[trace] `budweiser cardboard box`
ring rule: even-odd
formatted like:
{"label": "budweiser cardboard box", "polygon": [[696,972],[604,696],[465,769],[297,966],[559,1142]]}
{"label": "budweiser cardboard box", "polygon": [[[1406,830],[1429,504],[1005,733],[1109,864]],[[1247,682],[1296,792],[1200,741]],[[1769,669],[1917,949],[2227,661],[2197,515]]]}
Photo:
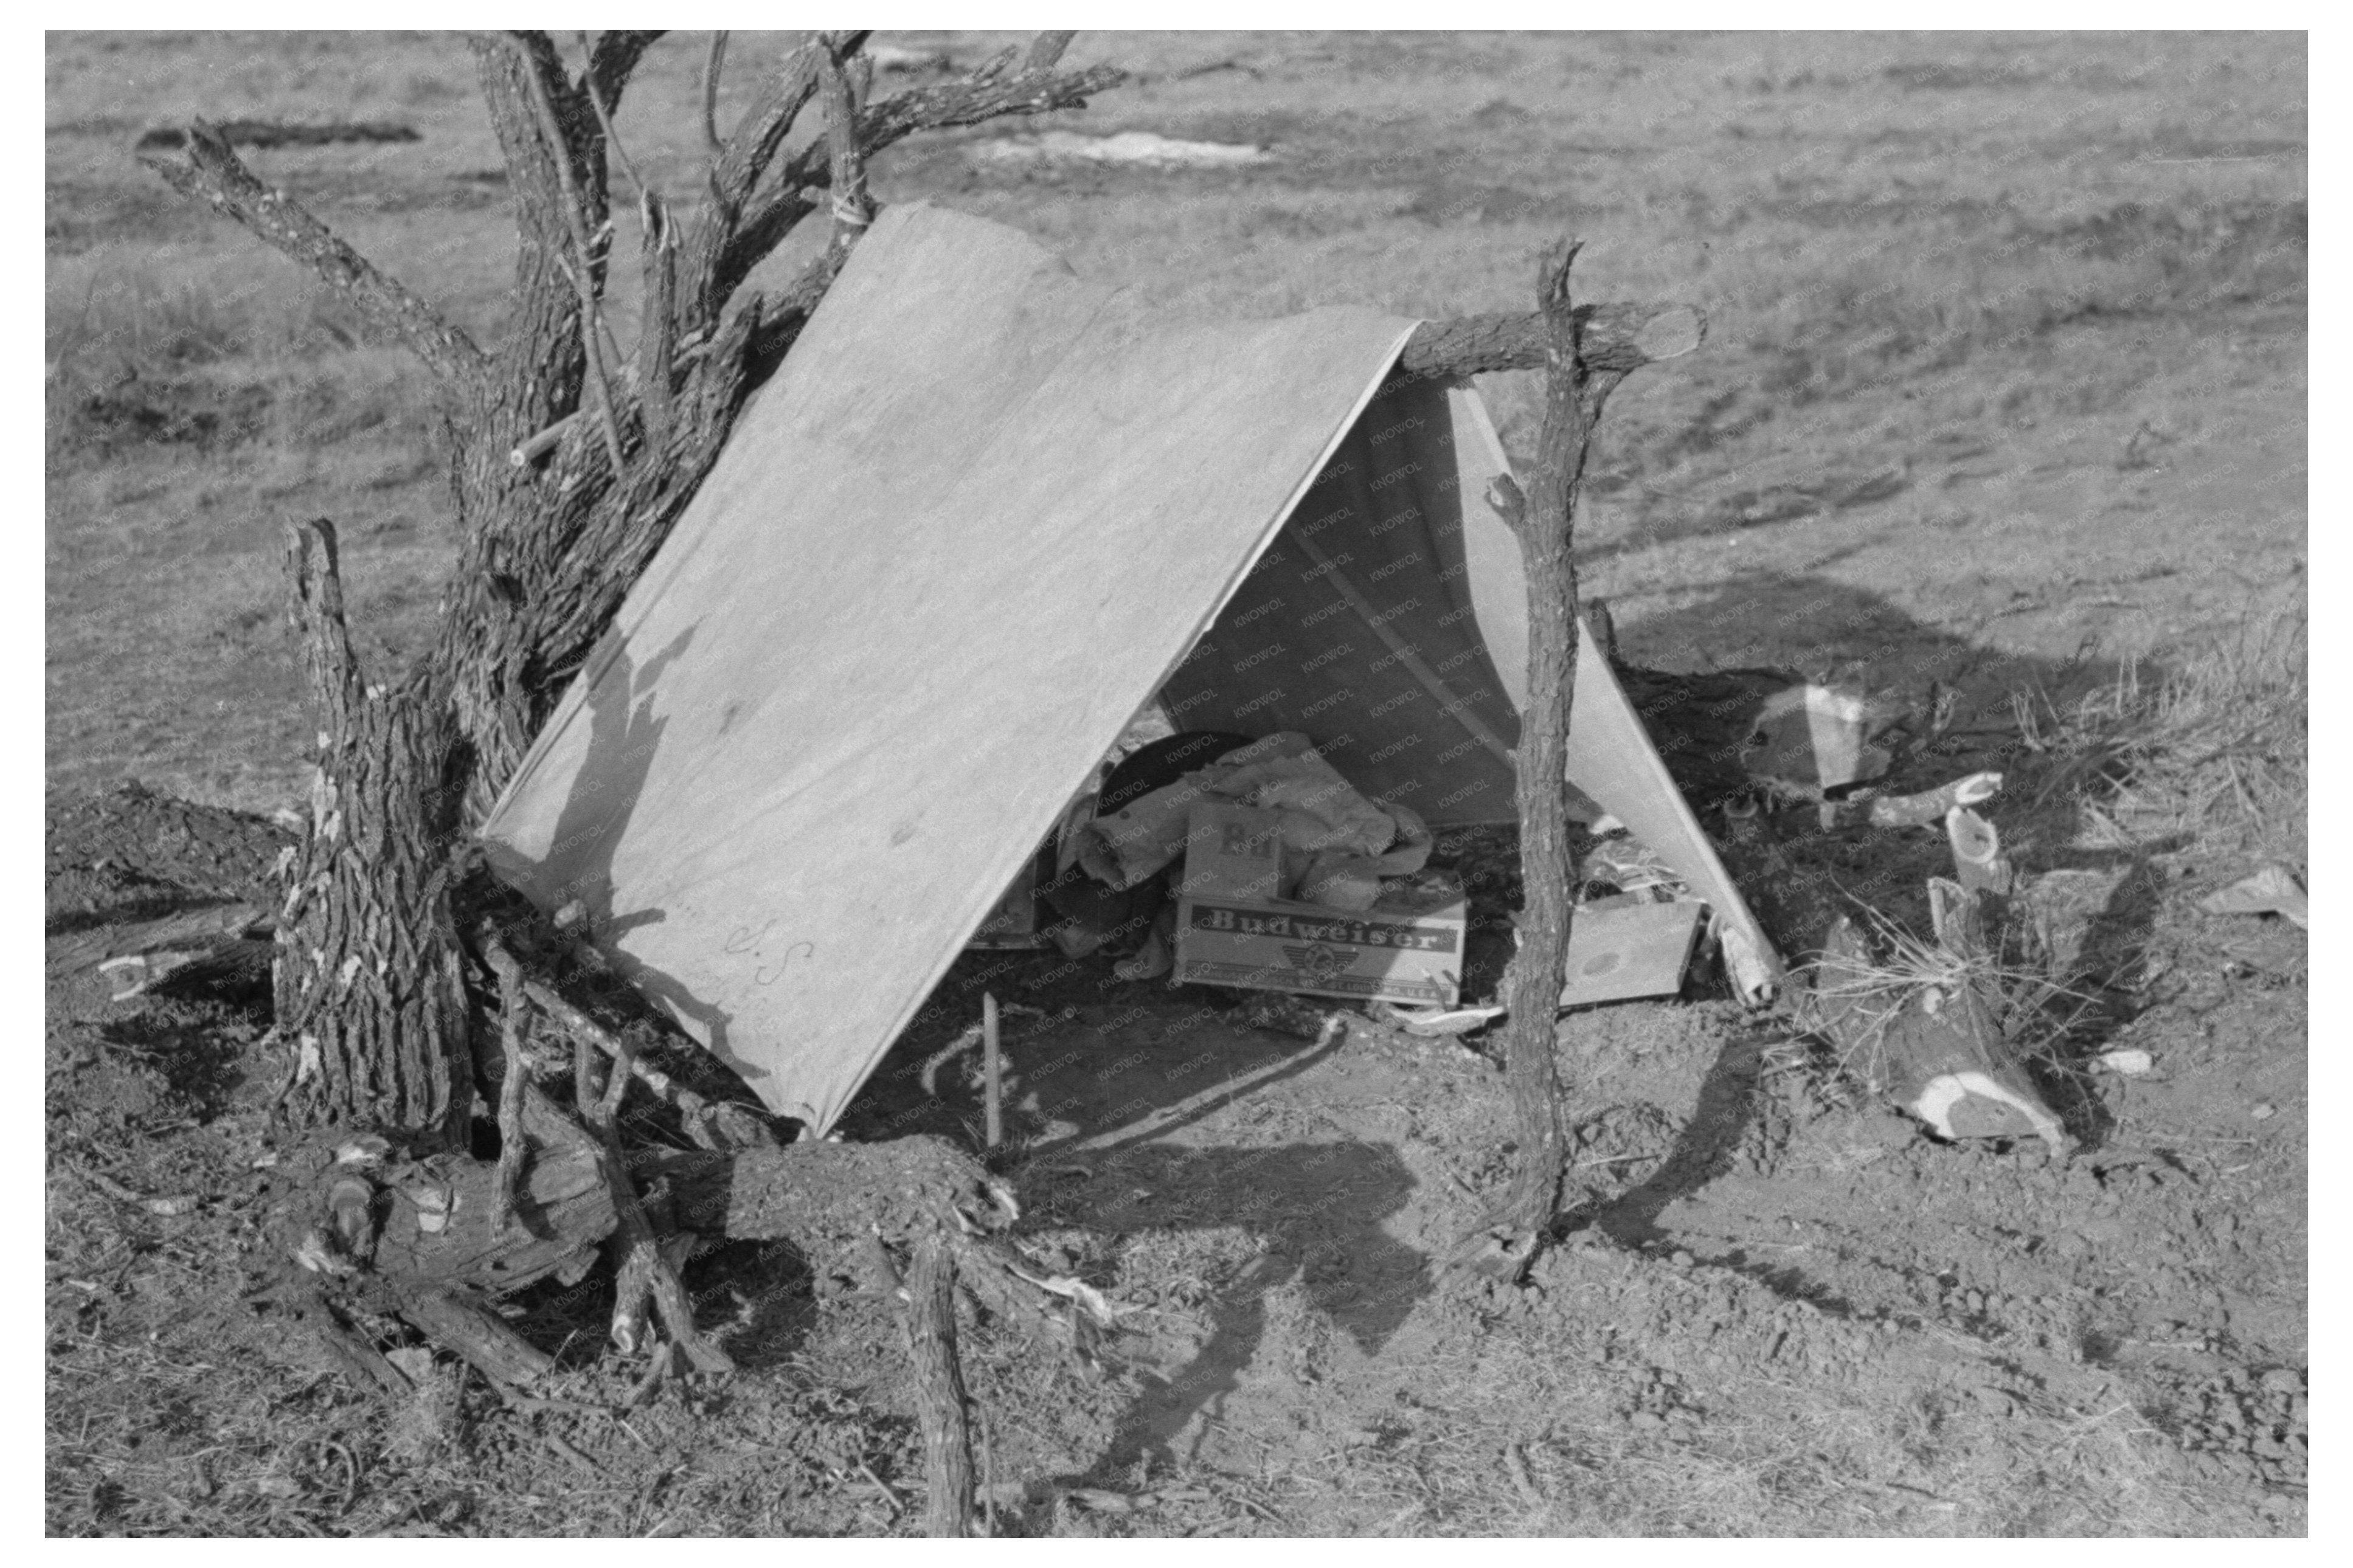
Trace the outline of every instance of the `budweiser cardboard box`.
{"label": "budweiser cardboard box", "polygon": [[1358,913],[1272,897],[1282,879],[1279,812],[1204,803],[1194,807],[1189,821],[1187,856],[1179,900],[1174,981],[1318,995],[1452,1005],[1459,998],[1467,913],[1463,890],[1454,879],[1425,874]]}

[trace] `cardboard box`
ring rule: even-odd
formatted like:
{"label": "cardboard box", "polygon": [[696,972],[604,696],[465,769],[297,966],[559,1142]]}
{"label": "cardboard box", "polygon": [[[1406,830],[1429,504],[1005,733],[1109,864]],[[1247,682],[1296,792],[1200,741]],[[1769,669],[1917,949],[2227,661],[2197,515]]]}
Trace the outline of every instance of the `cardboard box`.
{"label": "cardboard box", "polygon": [[1459,881],[1424,875],[1414,887],[1388,893],[1369,910],[1355,913],[1264,895],[1279,885],[1281,861],[1277,812],[1206,804],[1196,807],[1189,826],[1187,857],[1178,905],[1174,981],[1327,996],[1451,1005],[1459,1000],[1467,920],[1466,901]]}
{"label": "cardboard box", "polygon": [[1697,901],[1657,902],[1637,893],[1593,901],[1572,911],[1565,988],[1560,1002],[1564,1007],[1679,993],[1708,906]]}
{"label": "cardboard box", "polygon": [[1186,857],[1180,890],[1183,895],[1215,899],[1271,900],[1278,898],[1282,876],[1281,813],[1229,804],[1202,802],[1190,807]]}

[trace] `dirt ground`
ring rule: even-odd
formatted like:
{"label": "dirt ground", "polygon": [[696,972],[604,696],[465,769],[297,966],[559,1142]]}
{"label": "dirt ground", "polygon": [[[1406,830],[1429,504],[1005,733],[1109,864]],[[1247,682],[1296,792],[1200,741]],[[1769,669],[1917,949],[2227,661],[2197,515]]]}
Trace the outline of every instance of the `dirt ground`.
{"label": "dirt ground", "polygon": [[[1235,994],[1113,980],[1105,963],[1018,952],[969,953],[852,1111],[853,1140],[934,1132],[977,1146],[982,1107],[970,1052],[921,1076],[984,989],[1018,1005],[1007,1032],[1007,1146],[994,1160],[1026,1210],[1019,1240],[1040,1268],[1097,1285],[1123,1317],[1101,1345],[1050,1321],[967,1321],[967,1375],[987,1428],[990,1475],[1031,1489],[999,1509],[1001,1532],[1066,1534],[2300,1533],[2306,1510],[2306,965],[2301,934],[2274,920],[2200,915],[2163,889],[2113,950],[2126,966],[2043,1075],[2081,1146],[1943,1144],[1865,1095],[1780,1015],[1751,1016],[1699,983],[1683,998],[1595,1008],[1563,1020],[1558,1056],[1575,1133],[1562,1238],[1519,1289],[1441,1287],[1432,1261],[1477,1222],[1511,1172],[1510,1110],[1484,1041],[1421,1040],[1344,1011],[1345,1033],[1313,1043]],[[517,1326],[560,1358],[563,1409],[522,1415],[439,1367],[407,1410],[373,1405],[314,1365],[244,1300],[272,1192],[267,1099],[284,1068],[257,1044],[264,1017],[226,1002],[111,1002],[92,948],[168,889],[228,882],[273,850],[266,825],[183,833],[145,855],[142,882],[96,908],[74,872],[142,821],[164,837],[185,817],[137,801],[52,819],[52,885],[62,890],[49,985],[51,1529],[64,1531],[894,1533],[909,1528],[879,1489],[920,1484],[902,1351],[885,1305],[831,1288],[781,1246],[728,1243],[690,1265],[690,1289],[744,1372],[625,1415],[588,1414],[634,1374],[601,1344],[609,1281],[526,1294]],[[1797,838],[1787,852],[1897,880],[1935,864],[1933,836]],[[2094,1052],[2137,1047],[2158,1064],[2140,1079],[2084,1071]],[[1504,904],[1491,892],[1474,909],[1492,974]],[[2145,863],[2159,883],[2200,868],[2176,855]]]}
{"label": "dirt ground", "polygon": [[[919,1069],[994,994],[1010,1004],[1008,1180],[1033,1260],[1099,1288],[1122,1318],[1100,1343],[1062,1319],[965,1319],[963,1342],[1002,1535],[2303,1535],[2308,1528],[2307,955],[2295,927],[2196,905],[2257,863],[2304,868],[2305,58],[2290,37],[1486,37],[1082,36],[1072,59],[1122,58],[1148,78],[1068,123],[1272,145],[1263,170],[1194,174],[996,164],[944,136],[877,170],[884,200],[923,195],[1029,226],[1087,270],[1208,309],[1270,311],[1350,298],[1435,315],[1524,307],[1535,247],[1572,222],[1603,294],[1704,300],[1709,348],[1629,383],[1606,421],[1579,542],[1585,588],[1610,600],[1626,657],[1661,669],[1779,665],[1926,701],[1932,680],[1957,693],[1946,738],[1905,760],[1907,784],[2003,768],[1994,817],[2025,868],[2111,877],[2083,1011],[2042,1044],[2036,1070],[2077,1145],[1943,1143],[1869,1096],[1788,1010],[1749,1016],[1711,986],[1565,1017],[1557,1047],[1575,1149],[1559,1242],[1516,1289],[1443,1286],[1433,1264],[1509,1181],[1512,1123],[1490,1041],[1421,1041],[1358,1016],[1319,1045],[1237,995],[1113,981],[1105,966],[1024,952],[967,954],[849,1114],[847,1137],[980,1136],[967,1057],[922,1088]],[[512,238],[462,46],[447,39],[52,35],[47,55],[49,447],[45,1519],[50,1534],[911,1535],[923,1473],[895,1315],[773,1243],[723,1244],[687,1265],[700,1318],[744,1368],[616,1412],[639,1369],[605,1343],[610,1277],[526,1292],[513,1324],[559,1360],[550,1403],[528,1410],[409,1345],[415,1399],[390,1405],[351,1388],[250,1301],[287,1140],[267,1111],[286,1065],[253,994],[118,1001],[97,963],[166,921],[266,890],[309,737],[272,564],[279,521],[335,515],[367,658],[415,651],[451,550],[420,385],[321,295],[129,163],[124,79],[155,111],[406,118],[421,145],[274,154],[277,178],[476,326],[494,319]],[[1805,832],[1730,861],[1793,953],[1820,934],[1794,868],[1915,925],[1934,835]],[[690,168],[689,117],[697,48],[649,63],[646,169]],[[1512,884],[1495,841],[1442,845],[1472,876],[1492,978]],[[1533,445],[1529,378],[1486,386],[1515,454]],[[107,794],[126,774],[208,806]],[[2095,1065],[2134,1048],[2155,1065],[2130,1078]],[[906,35],[977,58],[984,38]]]}

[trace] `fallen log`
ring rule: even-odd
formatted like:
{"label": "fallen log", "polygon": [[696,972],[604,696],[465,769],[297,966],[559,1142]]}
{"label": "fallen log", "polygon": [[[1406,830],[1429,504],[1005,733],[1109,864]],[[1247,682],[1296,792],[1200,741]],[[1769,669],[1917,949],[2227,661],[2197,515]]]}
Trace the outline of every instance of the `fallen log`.
{"label": "fallen log", "polygon": [[957,1267],[945,1237],[934,1236],[918,1244],[904,1289],[902,1326],[913,1370],[920,1426],[923,1434],[926,1466],[925,1535],[934,1538],[968,1537],[974,1487],[969,1415],[957,1350],[954,1293]]}
{"label": "fallen log", "polygon": [[[315,146],[343,143],[397,143],[421,141],[421,134],[410,125],[391,121],[333,121],[312,123],[242,119],[214,122],[212,129],[231,144],[268,149],[287,146]],[[134,151],[170,150],[185,147],[191,139],[185,127],[158,127],[144,132],[134,144]]]}

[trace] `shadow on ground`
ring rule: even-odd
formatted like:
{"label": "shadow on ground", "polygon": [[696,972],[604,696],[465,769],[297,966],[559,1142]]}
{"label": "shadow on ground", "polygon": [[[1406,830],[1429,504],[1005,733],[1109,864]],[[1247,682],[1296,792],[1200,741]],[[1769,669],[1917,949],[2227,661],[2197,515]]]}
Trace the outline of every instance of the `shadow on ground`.
{"label": "shadow on ground", "polygon": [[[967,952],[952,970],[847,1119],[849,1136],[872,1139],[927,1131],[981,1143],[977,1051],[938,1055],[977,1014],[982,992],[1044,1015],[1008,1015],[1008,1143],[995,1162],[1020,1184],[1032,1226],[1073,1228],[1113,1238],[1113,1252],[1082,1265],[1111,1285],[1119,1251],[1145,1237],[1241,1231],[1254,1249],[1239,1268],[1202,1281],[1198,1302],[1206,1332],[1124,1413],[1098,1468],[1185,1460],[1245,1382],[1284,1374],[1266,1356],[1293,1331],[1276,1320],[1304,1308],[1368,1354],[1377,1353],[1434,1287],[1432,1258],[1397,1236],[1418,1184],[1398,1143],[1267,1091],[1331,1059],[1338,1050],[1248,1026],[1233,994],[1113,979],[1108,960],[1071,961],[1052,952]],[[1872,690],[1909,695],[1924,716],[1933,687],[1955,694],[1937,731],[1916,715],[1893,736],[1897,762],[1880,787],[1904,793],[1989,768],[2005,772],[2009,786],[1989,813],[2023,870],[2104,868],[2120,872],[2094,927],[2102,952],[2127,955],[2146,940],[2158,903],[2147,861],[2163,845],[2084,850],[2057,759],[2023,742],[2010,694],[2027,692],[2043,726],[2119,671],[2090,653],[2056,660],[1978,645],[1918,622],[1883,598],[1816,577],[1746,580],[1691,608],[1620,626],[1630,655],[1687,642],[1712,650],[1717,668],[1738,663],[1867,675]],[[1726,844],[1726,860],[1786,954],[1810,952],[1834,913],[1865,903],[1926,932],[1925,879],[1951,872],[1940,831],[1820,830],[1808,809],[1780,811],[1769,856]],[[1724,1038],[1700,1085],[1695,1110],[1672,1131],[1662,1159],[1630,1188],[1567,1208],[1559,1230],[1596,1229],[1621,1246],[1642,1247],[1668,1237],[1661,1215],[1732,1169],[1758,1123],[1764,1052],[1788,1033],[1761,1020]],[[1843,1316],[1840,1294],[1788,1267],[1732,1256],[1720,1259],[1783,1296]],[[2087,1050],[2130,1016],[2123,1006],[2088,1016],[2077,1049]],[[1645,704],[1654,733],[1676,722],[1673,708]],[[1720,836],[1725,818],[1696,798],[1703,826]]]}

